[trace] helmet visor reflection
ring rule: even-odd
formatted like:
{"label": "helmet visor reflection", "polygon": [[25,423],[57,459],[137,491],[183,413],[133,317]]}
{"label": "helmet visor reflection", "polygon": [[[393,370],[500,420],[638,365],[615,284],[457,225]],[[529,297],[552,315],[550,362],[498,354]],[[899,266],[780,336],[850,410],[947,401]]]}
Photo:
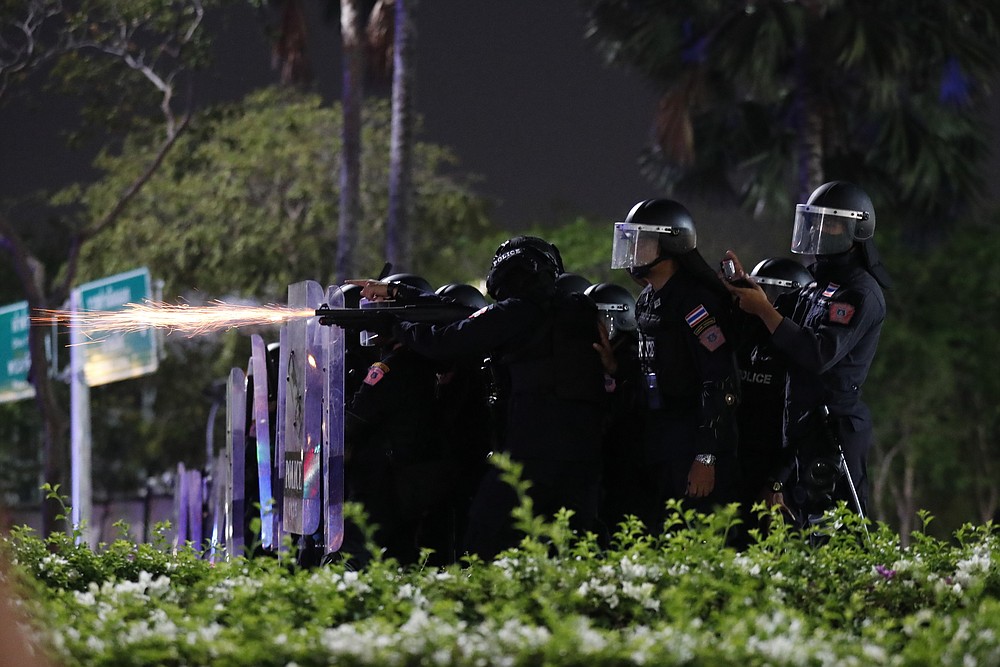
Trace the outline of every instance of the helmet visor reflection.
{"label": "helmet visor reflection", "polygon": [[798,254],[821,255],[845,253],[853,244],[855,228],[858,222],[863,216],[862,212],[828,208],[799,204],[796,208],[792,237],[791,251]]}
{"label": "helmet visor reflection", "polygon": [[659,235],[663,233],[676,233],[674,229],[670,227],[647,225],[640,225],[629,223],[620,222],[615,224],[611,266],[612,269],[626,269],[650,265],[660,257]]}

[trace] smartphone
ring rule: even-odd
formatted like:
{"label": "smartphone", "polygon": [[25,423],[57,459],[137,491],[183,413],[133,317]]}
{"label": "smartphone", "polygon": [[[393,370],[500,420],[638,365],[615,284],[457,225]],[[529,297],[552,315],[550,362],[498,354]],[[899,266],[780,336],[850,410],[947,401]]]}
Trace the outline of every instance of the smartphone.
{"label": "smartphone", "polygon": [[730,259],[724,259],[720,264],[721,270],[725,280],[735,286],[744,287],[751,287],[750,283],[746,278],[738,277],[734,260]]}

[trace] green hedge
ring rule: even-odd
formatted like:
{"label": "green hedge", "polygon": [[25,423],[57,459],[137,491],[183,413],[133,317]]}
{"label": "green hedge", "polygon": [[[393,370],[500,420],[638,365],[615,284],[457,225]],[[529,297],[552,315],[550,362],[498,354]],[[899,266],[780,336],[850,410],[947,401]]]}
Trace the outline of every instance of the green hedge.
{"label": "green hedge", "polygon": [[188,547],[173,554],[166,544],[140,545],[120,541],[92,550],[61,534],[44,540],[25,529],[15,529],[1,544],[17,579],[24,585],[40,643],[49,646],[59,662],[73,665],[611,665],[1000,665],[1000,546],[992,525],[963,527],[947,542],[918,531],[907,548],[886,525],[864,525],[842,506],[830,514],[823,546],[815,546],[774,516],[768,533],[753,533],[753,544],[738,551],[726,545],[737,515],[735,506],[708,516],[674,509],[663,531],[652,537],[638,521],[622,525],[611,545],[600,549],[594,537],[572,535],[565,515],[550,523],[532,516],[529,500],[515,514],[527,536],[520,546],[487,563],[475,558],[447,568],[402,567],[378,557],[362,571],[352,571],[342,563],[302,570],[289,558],[233,558],[212,565]]}

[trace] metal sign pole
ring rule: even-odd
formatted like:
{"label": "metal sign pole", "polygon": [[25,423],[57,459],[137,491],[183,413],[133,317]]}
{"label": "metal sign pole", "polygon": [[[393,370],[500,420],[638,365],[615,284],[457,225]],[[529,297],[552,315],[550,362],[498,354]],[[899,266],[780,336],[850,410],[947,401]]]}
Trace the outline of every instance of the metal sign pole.
{"label": "metal sign pole", "polygon": [[[89,525],[92,515],[92,452],[90,398],[90,390],[84,373],[85,357],[84,337],[75,321],[70,328],[70,371],[69,375],[71,416],[71,528],[76,527],[80,531],[78,541],[94,546],[92,542],[93,528]],[[74,290],[70,299],[70,307],[74,320],[79,309],[81,296],[79,290]]]}

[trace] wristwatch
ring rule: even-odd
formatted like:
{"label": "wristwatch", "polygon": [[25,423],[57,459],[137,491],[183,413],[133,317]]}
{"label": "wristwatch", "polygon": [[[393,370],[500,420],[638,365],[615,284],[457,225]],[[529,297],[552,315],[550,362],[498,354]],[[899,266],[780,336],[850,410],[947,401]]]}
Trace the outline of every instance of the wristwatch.
{"label": "wristwatch", "polygon": [[708,466],[714,466],[716,462],[716,456],[711,454],[699,454],[694,457],[694,461],[702,464]]}

